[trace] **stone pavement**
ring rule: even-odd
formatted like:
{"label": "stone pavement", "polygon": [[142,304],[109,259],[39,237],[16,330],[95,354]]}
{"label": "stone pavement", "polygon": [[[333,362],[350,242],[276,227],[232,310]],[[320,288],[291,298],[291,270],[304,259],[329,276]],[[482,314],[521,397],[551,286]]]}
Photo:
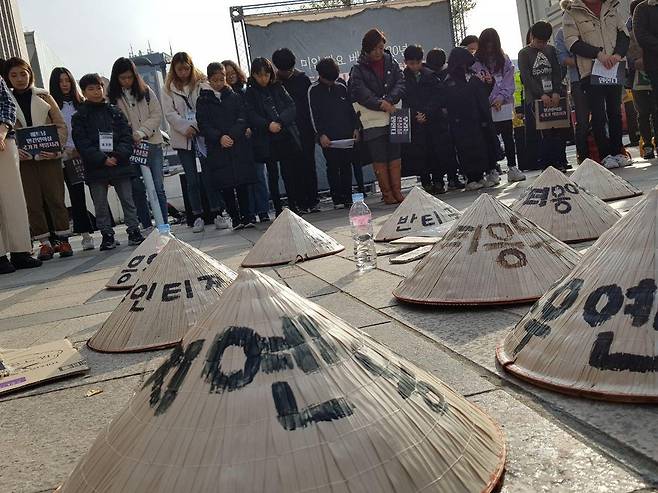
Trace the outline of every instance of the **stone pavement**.
{"label": "stone pavement", "polygon": [[[391,295],[391,291],[416,264],[391,265],[386,257],[380,257],[378,269],[361,276],[355,272],[346,210],[330,211],[304,217],[348,247],[342,254],[299,264],[261,270],[353,324],[415,363],[427,369],[488,412],[504,429],[508,446],[508,460],[503,492],[604,492],[625,493],[656,490],[658,486],[658,406],[613,404],[569,397],[532,387],[503,373],[495,364],[494,349],[506,332],[529,309],[528,305],[495,309],[421,308],[399,304]],[[124,293],[104,290],[104,284],[134,248],[123,246],[112,252],[82,252],[74,241],[75,257],[49,261],[42,268],[0,277],[0,347],[22,347],[68,337],[87,359],[91,370],[84,376],[63,380],[0,398],[1,433],[4,453],[0,475],[0,492],[50,492],[66,477],[100,431],[127,402],[135,390],[162,361],[169,351],[121,355],[101,354],[88,350],[84,343],[117,305]],[[183,225],[172,228],[175,235],[235,269],[265,228],[236,232],[210,230],[196,235]],[[633,167],[617,171],[620,175],[646,191],[658,183],[658,165],[637,160]],[[489,191],[509,205],[529,182],[511,185],[503,184]],[[440,197],[460,209],[467,207],[478,194],[453,192]],[[395,209],[369,199],[378,226]],[[638,199],[629,199],[611,204],[625,213]],[[85,398],[90,389],[101,389],[102,393]],[[127,246],[124,232],[117,236]]]}

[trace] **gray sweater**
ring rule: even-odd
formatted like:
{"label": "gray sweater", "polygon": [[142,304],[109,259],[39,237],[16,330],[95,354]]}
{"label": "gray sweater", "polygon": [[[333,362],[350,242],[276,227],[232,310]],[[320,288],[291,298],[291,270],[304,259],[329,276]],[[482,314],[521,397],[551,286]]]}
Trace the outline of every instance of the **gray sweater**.
{"label": "gray sweater", "polygon": [[524,84],[525,99],[528,104],[540,98],[543,94],[551,95],[554,93],[562,94],[562,69],[558,60],[556,48],[551,45],[547,45],[545,49],[539,50],[531,46],[527,46],[520,51],[518,57],[518,61],[522,83]]}

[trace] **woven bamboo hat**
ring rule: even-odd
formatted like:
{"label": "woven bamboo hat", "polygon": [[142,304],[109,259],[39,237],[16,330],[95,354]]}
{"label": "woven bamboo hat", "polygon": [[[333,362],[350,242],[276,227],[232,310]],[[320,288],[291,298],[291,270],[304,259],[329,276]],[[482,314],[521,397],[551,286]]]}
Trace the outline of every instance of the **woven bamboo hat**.
{"label": "woven bamboo hat", "polygon": [[234,272],[197,249],[172,237],[148,269],[141,275],[136,285],[125,297],[97,332],[86,344],[92,349],[103,352],[132,352],[167,348],[179,343],[189,328],[210,305],[215,302],[227,286],[237,276]]}
{"label": "woven bamboo hat", "polygon": [[393,295],[400,300],[413,303],[437,305],[477,305],[506,304],[533,301],[542,296],[553,283],[568,273],[581,258],[578,253],[545,231],[521,217],[489,194],[482,194],[463,214],[447,234],[415,268],[413,272],[393,291]]}
{"label": "woven bamboo hat", "polygon": [[572,181],[604,201],[613,201],[642,195],[642,191],[619,176],[615,174],[596,162],[588,158],[584,161],[570,177]]}
{"label": "woven bamboo hat", "polygon": [[562,241],[569,243],[575,243],[597,239],[601,234],[612,226],[620,217],[619,213],[599,198],[582,189],[565,175],[554,168],[549,166],[511,207],[516,212],[538,225]]}
{"label": "woven bamboo hat", "polygon": [[490,492],[499,481],[505,462],[505,443],[500,430],[488,416],[429,373],[419,369],[332,314],[258,272],[245,270],[197,325],[185,337],[169,358],[142,386],[123,412],[104,430],[60,490],[64,493],[97,491],[129,493],[218,492],[283,493],[310,492],[374,492],[383,493],[427,491]]}
{"label": "woven bamboo hat", "polygon": [[256,243],[242,263],[242,267],[262,267],[303,261],[335,254],[344,250],[344,246],[339,243],[329,236],[288,209],[285,209]]}
{"label": "woven bamboo hat", "polygon": [[131,289],[135,284],[137,279],[142,271],[151,264],[158,254],[167,243],[172,236],[168,234],[160,234],[156,228],[134,251],[107,283],[106,287],[110,289]]}
{"label": "woven bamboo hat", "polygon": [[609,400],[648,402],[658,402],[658,323],[656,292],[657,267],[655,254],[658,247],[658,191],[653,190],[590,248],[577,268],[547,293],[511,331],[497,351],[497,357],[506,370],[533,383],[567,393]]}
{"label": "woven bamboo hat", "polygon": [[450,225],[459,217],[460,213],[457,209],[424,191],[418,187],[414,187],[405,199],[379,230],[375,237],[375,241],[389,241],[410,236],[438,236],[449,229]]}

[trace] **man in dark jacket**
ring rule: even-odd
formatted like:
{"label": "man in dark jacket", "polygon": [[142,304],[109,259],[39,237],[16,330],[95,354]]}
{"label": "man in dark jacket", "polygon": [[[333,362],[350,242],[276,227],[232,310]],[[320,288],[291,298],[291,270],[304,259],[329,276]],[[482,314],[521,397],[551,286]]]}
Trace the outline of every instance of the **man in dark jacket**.
{"label": "man in dark jacket", "polygon": [[412,124],[411,129],[412,142],[403,147],[403,174],[407,176],[412,175],[420,175],[423,188],[429,193],[436,194],[445,193],[444,176],[446,171],[432,151],[433,136],[430,130],[430,124],[440,117],[439,93],[440,91],[439,80],[431,70],[423,66],[424,53],[421,47],[412,45],[406,48],[404,54],[406,67],[404,71],[405,87],[405,94],[402,100],[403,108],[410,108]]}
{"label": "man in dark jacket", "polygon": [[[633,16],[633,25],[634,35],[643,52],[642,58],[645,72],[647,73],[651,81],[652,87],[652,93],[655,103],[654,107],[658,107],[658,0],[645,0],[636,7]],[[658,126],[658,121],[653,123]]]}
{"label": "man in dark jacket", "polygon": [[[354,161],[354,142],[358,137],[359,122],[353,107],[349,99],[346,85],[339,77],[339,68],[336,62],[330,58],[325,58],[317,64],[316,69],[319,75],[319,81],[309,88],[308,97],[312,120],[318,141],[322,147],[327,164],[327,174],[334,208],[351,207],[352,201],[351,189],[352,185],[352,165]],[[344,141],[346,147],[337,146],[336,141]]]}
{"label": "man in dark jacket", "polygon": [[296,184],[299,188],[299,207],[305,212],[319,212],[318,203],[317,175],[315,160],[315,133],[312,125],[308,101],[308,90],[311,85],[311,81],[305,73],[295,69],[296,57],[288,48],[283,48],[274,52],[272,59],[273,63],[277,69],[277,79],[281,81],[283,85],[294,101],[296,109],[296,122],[300,135],[302,150],[301,160],[295,170],[295,178]]}
{"label": "man in dark jacket", "polygon": [[72,122],[72,138],[84,164],[85,176],[94,204],[97,225],[103,237],[100,250],[109,250],[115,248],[114,230],[112,228],[110,211],[107,199],[108,187],[113,185],[121,203],[130,245],[139,245],[144,239],[140,232],[135,205],[133,200],[131,179],[134,174],[130,158],[133,152],[133,142],[132,131],[124,115],[119,109],[108,104],[104,99],[103,82],[98,74],[87,74],[79,82],[86,100],[73,117]]}
{"label": "man in dark jacket", "polygon": [[[255,168],[251,140],[247,135],[248,126],[245,108],[242,97],[235,93],[226,82],[226,73],[223,65],[219,63],[210,63],[207,68],[208,86],[202,84],[199,98],[196,107],[196,118],[208,149],[207,163],[214,188],[221,190],[229,214],[232,220],[233,230],[255,227],[255,217],[249,206],[249,185],[256,182]],[[238,201],[236,205],[236,194]]]}

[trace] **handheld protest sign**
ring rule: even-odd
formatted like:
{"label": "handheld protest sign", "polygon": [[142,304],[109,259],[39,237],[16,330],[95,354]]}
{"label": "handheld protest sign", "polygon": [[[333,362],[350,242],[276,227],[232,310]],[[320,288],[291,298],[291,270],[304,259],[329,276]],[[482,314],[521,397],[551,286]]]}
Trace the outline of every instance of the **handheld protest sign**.
{"label": "handheld protest sign", "polygon": [[54,380],[72,376],[88,371],[89,369],[85,361],[68,339],[62,340],[22,349],[0,349],[0,395],[28,387],[47,383]]}
{"label": "handheld protest sign", "polygon": [[242,267],[263,267],[303,261],[335,254],[343,251],[345,247],[322,231],[287,209],[285,209],[254,245],[242,263]]}
{"label": "handheld protest sign", "polygon": [[85,177],[84,165],[82,159],[78,158],[63,161],[64,171],[69,184],[72,185],[76,185],[84,183]]}
{"label": "handheld protest sign", "polygon": [[393,112],[390,117],[389,137],[390,143],[403,144],[408,144],[412,142],[412,134],[411,115],[410,108],[401,108],[403,109],[398,109]]}
{"label": "handheld protest sign", "polygon": [[599,399],[640,402],[658,402],[658,315],[656,267],[658,191],[654,189],[589,249],[578,266],[540,299],[530,311],[510,332],[497,350],[497,358],[506,371],[536,384],[562,392]]}
{"label": "handheld protest sign", "polygon": [[600,199],[580,187],[565,175],[552,167],[548,167],[511,207],[517,213],[541,227],[562,241],[569,243],[574,243],[594,240],[616,223],[620,216],[618,212]]}
{"label": "handheld protest sign", "polygon": [[107,289],[129,289],[134,286],[139,276],[154,260],[171,238],[171,234],[162,234],[155,228],[145,240],[140,244],[106,284]]}
{"label": "handheld protest sign", "polygon": [[592,194],[604,201],[613,201],[643,195],[642,191],[625,180],[591,159],[587,158],[582,163],[570,177],[572,181]]}
{"label": "handheld protest sign", "polygon": [[133,152],[130,158],[130,163],[134,165],[141,166],[148,166],[149,149],[149,145],[147,141],[143,141],[133,145]]}
{"label": "handheld protest sign", "polygon": [[87,344],[91,349],[102,352],[133,352],[160,349],[173,346],[181,340],[189,328],[211,304],[215,302],[224,290],[236,276],[234,272],[197,249],[172,237],[148,269],[144,271],[135,285]]}
{"label": "handheld protest sign", "polygon": [[103,431],[59,491],[63,493],[102,492],[245,492],[256,493],[347,492],[492,491],[500,481],[507,451],[500,429],[486,414],[431,374],[415,366],[334,315],[263,274],[245,269],[159,368],[144,383],[125,408]]}
{"label": "handheld protest sign", "polygon": [[567,98],[561,98],[558,107],[545,107],[543,100],[535,100],[535,106],[536,130],[545,130],[555,128],[570,128],[571,124],[570,115],[571,115],[570,106]]}
{"label": "handheld protest sign", "polygon": [[392,292],[395,297],[405,302],[432,305],[489,305],[522,303],[536,300],[544,294],[553,283],[568,273],[581,258],[578,253],[545,231],[515,213],[499,201],[487,194],[482,194],[462,215],[447,234],[415,268],[413,272]]}
{"label": "handheld protest sign", "polygon": [[36,126],[20,128],[16,129],[16,136],[19,149],[29,153],[34,157],[41,152],[61,153],[61,146],[56,125],[44,125],[42,126]]}
{"label": "handheld protest sign", "polygon": [[414,187],[404,200],[379,230],[375,236],[377,242],[394,240],[410,236],[440,236],[445,233],[460,215],[459,211],[450,205],[431,195],[418,187]]}

